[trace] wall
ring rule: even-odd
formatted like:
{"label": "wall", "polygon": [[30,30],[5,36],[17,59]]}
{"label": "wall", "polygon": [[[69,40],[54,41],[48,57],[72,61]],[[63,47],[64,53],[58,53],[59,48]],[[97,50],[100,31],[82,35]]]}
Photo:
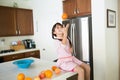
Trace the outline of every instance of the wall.
{"label": "wall", "polygon": [[92,0],[92,5],[93,27],[93,46],[94,68],[94,80],[119,80],[118,77],[119,77],[118,70],[119,72],[118,65],[118,22],[117,18],[116,19],[116,28],[107,28],[107,22],[106,9],[108,9],[108,8],[116,11],[116,17],[117,17],[117,4],[117,0]]}
{"label": "wall", "polygon": [[[10,49],[11,42],[14,41],[20,41],[26,39],[33,39],[34,40],[33,36],[19,36],[17,37],[14,36],[10,37],[0,37],[0,52],[1,50]],[[4,40],[4,41],[3,42],[3,40]]]}
{"label": "wall", "polygon": [[105,0],[106,7],[105,5],[106,9],[110,9],[116,11],[116,28],[108,28],[104,29],[106,30],[106,38],[105,36],[106,40],[106,64],[107,64],[106,68],[107,72],[106,70],[107,74],[106,72],[107,75],[106,80],[118,80],[119,75],[117,74],[119,73],[118,66],[119,66],[118,61],[118,5],[117,7],[118,0]]}
{"label": "wall", "polygon": [[[119,40],[118,38],[119,44],[119,48],[120,46],[120,0],[118,0],[118,36]],[[119,73],[120,75],[120,48],[119,50]],[[120,76],[119,76],[119,80],[120,80]]]}
{"label": "wall", "polygon": [[[118,26],[115,27],[117,28],[108,29],[106,25],[106,9],[109,8],[110,8],[117,11],[117,0],[92,0],[92,13],[93,37],[93,49],[94,67],[94,80],[118,80],[118,44],[118,40],[117,35],[118,37],[118,31],[117,33]],[[51,29],[53,24],[57,22],[61,22],[62,8],[62,0],[0,0],[0,5],[2,5],[13,6],[13,2],[17,2],[19,7],[29,8],[33,9],[34,19],[34,21],[35,35],[31,37],[36,41],[37,45],[37,46],[41,51],[41,57],[42,59],[46,59],[51,61],[55,59],[56,57],[55,48],[53,44],[55,43],[51,37]],[[10,39],[13,40],[17,38],[15,37],[13,38],[9,37],[8,40]],[[18,37],[21,39],[24,37]],[[26,38],[25,36],[24,38]]]}
{"label": "wall", "polygon": [[105,4],[104,0],[92,0],[92,24],[93,28],[92,26],[93,30],[93,56],[94,72],[94,80],[105,80],[106,74],[106,50],[105,35],[105,26],[106,28],[105,24],[106,20],[105,22]]}
{"label": "wall", "polygon": [[[32,35],[30,36],[19,36],[15,37],[17,36],[7,37],[0,37],[0,45],[0,50],[7,49],[11,48],[8,46],[10,46],[12,41],[16,41],[26,39],[34,39],[34,36]],[[9,6],[13,7],[14,3],[15,2],[19,3],[18,6],[18,7],[25,8],[30,8],[31,9],[32,8],[31,5],[28,4],[31,4],[29,0],[22,0],[24,1],[18,0],[0,0],[0,5],[7,6]],[[2,40],[4,39],[5,40],[4,43],[1,41]],[[27,4],[27,5],[26,6],[26,4]]]}
{"label": "wall", "polygon": [[[7,6],[13,6],[15,1],[18,5],[18,7],[22,8],[26,8],[33,9],[34,25],[34,29],[35,35],[30,37],[25,36],[24,38],[19,36],[20,37],[7,37],[5,44],[5,47],[1,46],[0,48],[3,47],[4,48],[6,47],[7,49],[9,45],[12,40],[14,41],[19,38],[21,40],[25,38],[32,38],[36,41],[37,45],[37,48],[39,48],[41,53],[41,59],[45,59],[53,61],[55,59],[56,59],[55,47],[54,46],[54,41],[51,36],[51,31],[53,24],[55,24],[57,22],[61,22],[62,8],[62,1],[58,0],[41,0],[43,1],[39,0],[0,0],[0,5]],[[2,39],[4,38],[0,38],[0,40]]]}

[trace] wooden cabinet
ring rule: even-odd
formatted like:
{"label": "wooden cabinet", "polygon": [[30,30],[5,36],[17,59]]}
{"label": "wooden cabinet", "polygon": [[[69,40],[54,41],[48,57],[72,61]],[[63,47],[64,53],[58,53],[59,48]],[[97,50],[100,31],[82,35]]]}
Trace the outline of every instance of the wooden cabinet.
{"label": "wooden cabinet", "polygon": [[33,25],[33,17],[32,10],[28,9],[22,9],[18,8],[6,7],[0,6],[0,37],[11,36],[15,36],[20,35],[18,36],[27,35],[32,35],[34,34]]}
{"label": "wooden cabinet", "polygon": [[66,80],[77,80],[78,78],[78,74],[74,74],[76,75],[73,75],[67,78]]}
{"label": "wooden cabinet", "polygon": [[15,60],[18,59],[24,58],[24,54],[22,53],[18,54],[16,54],[4,56],[4,62],[9,61]]}
{"label": "wooden cabinet", "polygon": [[0,63],[4,62],[3,57],[0,57]]}
{"label": "wooden cabinet", "polygon": [[4,7],[0,7],[0,37],[3,36],[3,37],[6,36],[11,36],[9,35],[13,36],[16,35],[16,22],[15,9],[14,8],[6,7],[8,8]]}
{"label": "wooden cabinet", "polygon": [[32,10],[24,9],[16,9],[16,14],[17,18],[16,19],[17,23],[17,27],[18,35],[33,35],[33,18],[32,14],[33,16]]}
{"label": "wooden cabinet", "polygon": [[91,14],[91,0],[64,0],[63,3],[63,12],[66,13],[67,13],[69,19],[70,18],[80,16],[82,16]]}
{"label": "wooden cabinet", "polygon": [[[0,63],[14,60],[19,59],[30,57],[31,57],[39,58],[40,60],[40,51],[38,50],[34,51],[31,51],[22,53],[14,54],[3,56],[0,57]],[[6,54],[7,54],[7,53],[6,52]]]}
{"label": "wooden cabinet", "polygon": [[63,1],[63,12],[66,13],[67,13],[68,17],[69,18],[74,17],[76,14],[76,0],[67,0]]}
{"label": "wooden cabinet", "polygon": [[31,51],[33,52],[29,52],[25,53],[25,57],[31,57],[40,58],[40,52],[38,51]]}

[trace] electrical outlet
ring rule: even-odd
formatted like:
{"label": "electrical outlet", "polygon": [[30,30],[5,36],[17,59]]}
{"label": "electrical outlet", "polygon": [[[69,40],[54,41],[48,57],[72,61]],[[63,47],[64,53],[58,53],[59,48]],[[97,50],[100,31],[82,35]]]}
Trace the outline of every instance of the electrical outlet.
{"label": "electrical outlet", "polygon": [[1,39],[0,42],[1,45],[4,45],[5,41],[5,39]]}

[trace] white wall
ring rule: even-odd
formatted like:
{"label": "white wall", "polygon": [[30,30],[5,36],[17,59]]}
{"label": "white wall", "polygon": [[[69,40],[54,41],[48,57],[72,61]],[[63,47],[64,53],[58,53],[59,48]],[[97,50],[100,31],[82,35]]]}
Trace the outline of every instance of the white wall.
{"label": "white wall", "polygon": [[[119,42],[119,48],[120,46],[120,22],[119,24],[120,18],[120,0],[118,0],[118,36],[119,40],[118,38]],[[119,75],[120,73],[120,48],[119,50]],[[120,75],[119,78],[120,80]]]}
{"label": "white wall", "polygon": [[119,72],[118,67],[119,69],[118,64],[119,66],[118,62],[119,58],[118,60],[118,5],[117,7],[118,0],[105,0],[105,4],[106,4],[105,8],[107,9],[111,9],[115,11],[116,11],[116,28],[106,28],[106,60],[107,64],[106,68],[107,72],[106,70],[107,74],[106,72],[107,75],[106,80],[118,80],[119,75],[118,74]]}
{"label": "white wall", "polygon": [[118,77],[119,76],[118,71],[119,71],[118,66],[118,23],[117,25],[118,21],[117,18],[116,19],[116,28],[107,28],[107,24],[106,17],[107,17],[106,13],[106,9],[108,9],[108,8],[116,11],[116,17],[117,17],[117,0],[92,0],[92,10],[93,26],[93,50],[94,66],[94,80],[119,80]]}
{"label": "white wall", "polygon": [[92,0],[92,18],[93,34],[93,58],[94,64],[93,62],[94,66],[94,80],[105,80],[106,74],[106,67],[105,69],[106,65],[106,50],[105,35],[105,26],[106,28],[105,24],[106,20],[105,22],[105,5],[104,0]]}
{"label": "white wall", "polygon": [[[117,29],[118,31],[117,25],[116,28],[112,28],[108,29],[106,25],[106,9],[109,8],[117,11],[117,0],[92,0],[92,8],[93,30],[93,49],[94,67],[94,80],[118,80],[118,41],[118,37],[117,39],[118,34]],[[53,40],[51,37],[51,29],[54,23],[59,22],[61,22],[62,8],[62,0],[0,0],[0,5],[4,5],[13,6],[13,2],[17,2],[18,3],[18,7],[30,8],[33,9],[34,17],[34,19],[35,35],[31,37],[34,38],[37,43],[37,47],[41,50],[41,57],[42,59],[46,59],[51,61],[55,59],[56,57],[56,56]],[[9,39],[13,40],[16,38],[8,38],[9,41]]]}
{"label": "white wall", "polygon": [[[34,27],[35,35],[31,37],[36,41],[37,45],[37,48],[39,48],[41,53],[41,59],[45,59],[53,61],[55,58],[56,60],[56,56],[54,44],[54,40],[52,39],[51,32],[52,27],[56,22],[60,22],[62,21],[61,17],[62,13],[62,1],[58,0],[0,0],[0,5],[7,6],[13,6],[15,1],[18,5],[18,7],[23,8],[28,8],[33,9],[34,21]],[[8,40],[6,40],[7,44],[5,42],[5,47],[9,45],[12,40],[17,40],[15,38],[11,37],[7,37]],[[22,40],[24,38],[20,37],[18,37]],[[4,38],[0,38],[0,40],[2,39]],[[27,37],[28,36],[24,37],[27,38]]]}
{"label": "white wall", "polygon": [[116,11],[116,28],[106,28],[106,53],[107,67],[106,65],[107,69],[106,67],[107,71],[107,75],[106,79],[109,80],[118,80],[119,75],[118,74],[119,70],[117,69],[119,68],[118,65],[119,67],[118,60],[118,56],[119,58],[118,54],[119,56],[118,51],[118,10],[117,6],[118,0],[106,0],[105,5],[106,3],[106,9],[111,9],[115,11]]}

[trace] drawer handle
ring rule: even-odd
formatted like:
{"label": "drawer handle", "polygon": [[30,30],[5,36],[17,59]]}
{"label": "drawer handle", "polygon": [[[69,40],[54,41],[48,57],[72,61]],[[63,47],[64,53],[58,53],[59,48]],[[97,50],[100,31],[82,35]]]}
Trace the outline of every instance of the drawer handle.
{"label": "drawer handle", "polygon": [[35,53],[34,52],[29,55],[34,55]]}
{"label": "drawer handle", "polygon": [[18,58],[17,57],[17,56],[13,56],[12,59]]}

